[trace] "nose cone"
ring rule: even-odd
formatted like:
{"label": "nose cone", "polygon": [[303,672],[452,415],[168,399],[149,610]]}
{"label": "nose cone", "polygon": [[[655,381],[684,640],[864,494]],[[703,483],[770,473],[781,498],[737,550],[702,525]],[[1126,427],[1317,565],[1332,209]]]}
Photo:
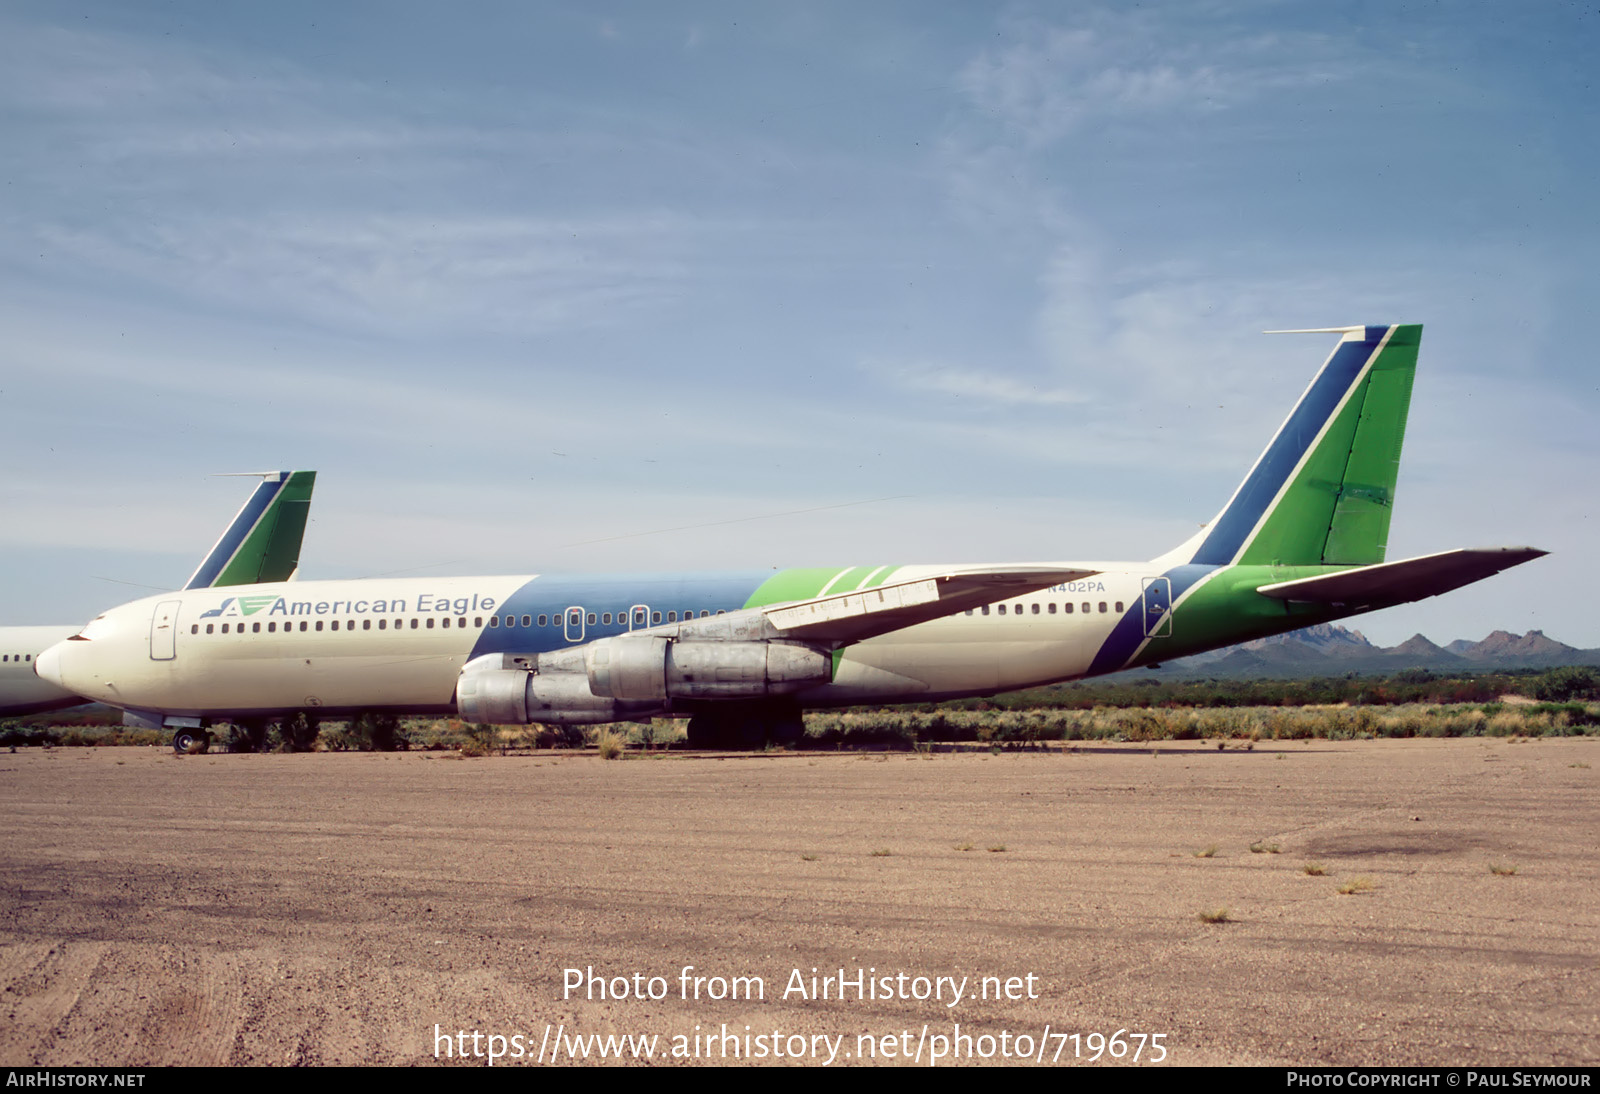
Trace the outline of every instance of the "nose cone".
{"label": "nose cone", "polygon": [[66,688],[61,675],[62,650],[66,643],[61,642],[46,649],[35,658],[34,665],[35,675],[59,687]]}

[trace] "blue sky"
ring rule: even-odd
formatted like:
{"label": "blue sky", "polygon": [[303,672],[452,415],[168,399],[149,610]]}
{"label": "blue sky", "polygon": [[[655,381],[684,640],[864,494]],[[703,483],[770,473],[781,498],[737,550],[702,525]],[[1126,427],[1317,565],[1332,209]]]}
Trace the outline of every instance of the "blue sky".
{"label": "blue sky", "polygon": [[302,577],[1149,557],[1178,542],[1219,509],[1331,347],[1325,336],[1260,336],[1261,329],[1407,321],[1426,324],[1389,557],[1463,546],[1533,543],[1554,554],[1483,585],[1353,622],[1382,643],[1538,628],[1573,645],[1600,646],[1589,581],[1600,383],[1583,326],[1597,294],[1597,13],[1591,4],[1086,4],[51,4],[19,2],[0,12],[0,391],[5,623],[76,622],[111,604],[181,582],[248,490],[213,473],[295,467],[320,471]]}

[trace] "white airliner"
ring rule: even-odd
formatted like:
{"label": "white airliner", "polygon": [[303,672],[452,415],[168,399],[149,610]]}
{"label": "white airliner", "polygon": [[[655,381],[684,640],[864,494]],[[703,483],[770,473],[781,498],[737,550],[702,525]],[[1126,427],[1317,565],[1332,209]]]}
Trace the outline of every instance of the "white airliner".
{"label": "white airliner", "polygon": [[[287,580],[296,572],[316,472],[306,471],[260,473],[262,480],[183,587],[187,590]],[[34,661],[42,651],[82,630],[80,626],[0,627],[0,717],[13,717],[79,705],[89,700],[42,678],[34,672]]]}
{"label": "white airliner", "polygon": [[870,565],[727,574],[493,577],[315,582],[187,592],[148,598],[107,612],[39,658],[38,672],[60,686],[122,708],[154,723],[197,729],[214,720],[272,719],[305,712],[324,717],[374,712],[460,715],[472,722],[577,724],[688,715],[691,745],[749,744],[796,737],[803,708],[983,695],[1130,668],[1443,593],[1544,554],[1526,547],[1456,550],[1394,562],[1384,562],[1399,455],[1422,328],[1397,325],[1326,329],[1341,338],[1327,361],[1222,512],[1188,542],[1150,561],[964,565]]}

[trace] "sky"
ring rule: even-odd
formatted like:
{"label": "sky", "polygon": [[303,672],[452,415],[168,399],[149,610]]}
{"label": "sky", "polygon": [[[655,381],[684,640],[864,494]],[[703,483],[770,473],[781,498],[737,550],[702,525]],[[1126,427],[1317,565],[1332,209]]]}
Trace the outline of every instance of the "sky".
{"label": "sky", "polygon": [[114,604],[180,585],[250,490],[220,473],[293,468],[319,471],[301,578],[1153,558],[1218,512],[1333,346],[1332,335],[1262,336],[1263,330],[1419,321],[1425,328],[1390,538],[1390,559],[1462,546],[1537,545],[1552,555],[1471,588],[1349,622],[1383,645],[1420,632],[1439,642],[1535,628],[1575,646],[1600,647],[1591,583],[1600,385],[1585,321],[1600,292],[1600,121],[1594,84],[1600,16],[1593,4],[1184,2],[1127,4],[835,3],[12,3],[0,7],[0,558],[0,623],[77,623]]}

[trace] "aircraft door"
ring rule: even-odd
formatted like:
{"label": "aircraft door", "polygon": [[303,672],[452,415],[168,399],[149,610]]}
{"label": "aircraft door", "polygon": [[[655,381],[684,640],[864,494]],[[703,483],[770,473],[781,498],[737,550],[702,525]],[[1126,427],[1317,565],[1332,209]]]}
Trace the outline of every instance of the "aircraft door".
{"label": "aircraft door", "polygon": [[1147,637],[1170,637],[1172,632],[1172,623],[1170,579],[1163,577],[1143,578],[1143,592],[1144,632]]}
{"label": "aircraft door", "polygon": [[574,606],[567,609],[564,616],[564,630],[566,640],[570,642],[583,642],[585,631],[585,618],[584,609],[580,606]]}
{"label": "aircraft door", "polygon": [[156,606],[152,619],[150,638],[150,657],[154,660],[171,660],[175,658],[175,638],[178,612],[181,605],[180,600],[162,601]]}
{"label": "aircraft door", "polygon": [[631,631],[645,628],[649,625],[650,611],[649,606],[640,604],[631,607],[628,622],[628,629]]}

